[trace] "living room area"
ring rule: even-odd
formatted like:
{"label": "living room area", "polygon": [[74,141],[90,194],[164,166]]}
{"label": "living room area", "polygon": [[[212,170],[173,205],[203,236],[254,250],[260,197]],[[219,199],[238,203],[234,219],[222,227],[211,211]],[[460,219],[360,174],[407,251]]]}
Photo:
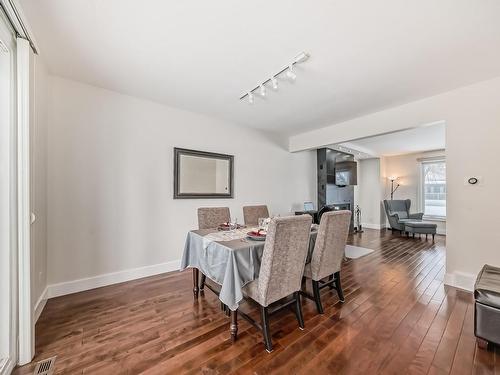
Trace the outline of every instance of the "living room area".
{"label": "living room area", "polygon": [[441,235],[446,236],[446,163],[445,122],[424,126],[337,144],[336,149],[354,154],[358,164],[358,175],[357,184],[354,188],[355,214],[355,226],[368,229],[382,229],[387,228],[397,233],[413,237]]}

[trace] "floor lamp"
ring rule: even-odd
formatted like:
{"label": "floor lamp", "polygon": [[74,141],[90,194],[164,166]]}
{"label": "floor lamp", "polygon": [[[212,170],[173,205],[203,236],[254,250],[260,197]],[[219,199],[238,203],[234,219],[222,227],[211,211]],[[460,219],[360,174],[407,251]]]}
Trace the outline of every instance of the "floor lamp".
{"label": "floor lamp", "polygon": [[391,200],[393,200],[393,196],[395,191],[399,188],[400,184],[398,182],[394,188],[394,182],[399,178],[396,176],[392,176],[388,178],[391,182]]}

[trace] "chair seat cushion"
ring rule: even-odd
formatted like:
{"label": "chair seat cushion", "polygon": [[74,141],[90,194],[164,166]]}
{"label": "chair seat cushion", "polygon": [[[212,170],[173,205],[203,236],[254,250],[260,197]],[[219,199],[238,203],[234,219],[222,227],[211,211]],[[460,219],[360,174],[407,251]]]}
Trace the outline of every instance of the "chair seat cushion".
{"label": "chair seat cushion", "polygon": [[259,292],[258,286],[259,284],[259,279],[256,279],[245,285],[242,289],[243,293],[248,297],[249,297],[257,302],[261,305],[264,306],[263,301]]}
{"label": "chair seat cushion", "polygon": [[394,213],[398,214],[398,218],[401,219],[407,219],[408,217],[408,213],[405,211],[394,211]]}
{"label": "chair seat cushion", "polygon": [[420,228],[437,228],[437,224],[436,223],[421,221],[417,221],[412,220],[408,221],[404,221],[405,227]]}
{"label": "chair seat cushion", "polygon": [[477,302],[493,307],[500,309],[500,268],[491,266],[489,265],[485,265],[477,277],[475,285],[474,296]]}

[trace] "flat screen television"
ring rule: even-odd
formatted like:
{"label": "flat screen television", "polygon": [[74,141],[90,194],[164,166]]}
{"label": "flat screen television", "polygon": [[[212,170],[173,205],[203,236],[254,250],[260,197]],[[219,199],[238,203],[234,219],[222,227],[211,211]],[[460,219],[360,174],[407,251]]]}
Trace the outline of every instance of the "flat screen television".
{"label": "flat screen television", "polygon": [[339,161],[335,163],[335,185],[340,186],[357,185],[357,163],[354,161]]}

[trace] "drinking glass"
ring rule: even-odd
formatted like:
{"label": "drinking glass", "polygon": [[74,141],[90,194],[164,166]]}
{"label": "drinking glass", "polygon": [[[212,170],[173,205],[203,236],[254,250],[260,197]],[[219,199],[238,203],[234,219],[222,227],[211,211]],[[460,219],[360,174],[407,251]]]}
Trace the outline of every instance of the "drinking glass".
{"label": "drinking glass", "polygon": [[238,229],[238,225],[237,223],[238,221],[236,217],[235,217],[233,221],[232,222],[231,224],[230,222],[230,227],[233,231],[234,230]]}
{"label": "drinking glass", "polygon": [[264,223],[266,219],[264,218],[258,218],[258,223],[259,229],[264,229]]}

